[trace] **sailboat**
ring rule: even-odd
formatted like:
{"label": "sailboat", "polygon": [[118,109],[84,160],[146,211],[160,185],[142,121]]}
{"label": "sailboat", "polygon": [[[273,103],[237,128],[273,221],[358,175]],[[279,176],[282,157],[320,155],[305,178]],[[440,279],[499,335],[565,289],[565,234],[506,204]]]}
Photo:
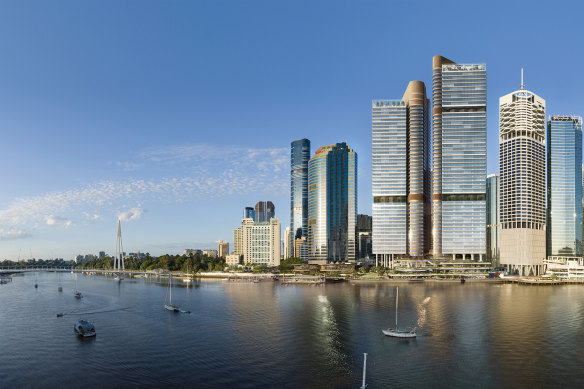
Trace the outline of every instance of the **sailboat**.
{"label": "sailboat", "polygon": [[81,293],[78,291],[77,286],[77,274],[75,274],[75,290],[74,297],[78,299],[81,299],[83,297]]}
{"label": "sailboat", "polygon": [[170,296],[169,300],[169,304],[166,304],[165,302],[164,309],[165,309],[169,311],[178,312],[180,312],[180,309],[177,305],[173,305],[172,302],[172,274],[169,274],[169,296]]}
{"label": "sailboat", "polygon": [[187,271],[186,278],[183,278],[183,282],[187,284],[190,284],[192,280],[191,279],[189,276],[189,267],[187,264]]}
{"label": "sailboat", "polygon": [[113,280],[118,281],[124,280],[121,275],[121,272],[125,271],[124,263],[122,239],[121,230],[121,222],[122,221],[118,220],[117,236],[116,243],[114,263],[114,271],[116,271],[116,276]]}
{"label": "sailboat", "polygon": [[398,298],[399,292],[396,286],[396,321],[395,328],[388,328],[382,331],[384,335],[393,337],[406,338],[414,338],[417,336],[416,331],[416,327],[404,329],[400,329],[398,325]]}

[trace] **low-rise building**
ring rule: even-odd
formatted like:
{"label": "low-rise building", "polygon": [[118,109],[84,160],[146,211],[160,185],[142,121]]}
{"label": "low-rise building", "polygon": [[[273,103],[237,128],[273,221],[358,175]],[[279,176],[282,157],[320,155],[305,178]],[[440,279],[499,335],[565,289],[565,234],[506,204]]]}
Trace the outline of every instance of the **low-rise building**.
{"label": "low-rise building", "polygon": [[203,255],[205,255],[212,258],[217,258],[217,250],[211,249],[207,249],[209,250],[203,250]]}
{"label": "low-rise building", "polygon": [[242,264],[242,255],[238,254],[229,254],[224,258],[226,258],[226,262],[227,266],[236,266]]}

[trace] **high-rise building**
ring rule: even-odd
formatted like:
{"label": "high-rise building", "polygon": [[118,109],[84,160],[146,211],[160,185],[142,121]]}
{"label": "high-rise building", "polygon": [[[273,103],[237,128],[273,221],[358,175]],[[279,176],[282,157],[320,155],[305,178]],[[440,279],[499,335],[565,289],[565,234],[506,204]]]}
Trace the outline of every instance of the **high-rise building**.
{"label": "high-rise building", "polygon": [[307,235],[308,229],[308,162],[310,159],[310,141],[307,139],[301,139],[291,142],[291,169],[290,173],[291,187],[291,200],[290,217],[291,235],[289,238],[289,247],[293,247],[293,240]]}
{"label": "high-rise building", "polygon": [[431,179],[430,174],[430,137],[429,104],[424,83],[420,81],[411,81],[408,86],[401,100],[373,100],[372,105],[372,177],[373,213],[372,250],[378,265],[389,266],[394,257],[409,258],[420,258],[430,250]]}
{"label": "high-rise building", "polygon": [[289,258],[293,256],[293,251],[291,246],[291,242],[293,242],[290,225],[285,228],[284,234],[283,245],[283,258],[285,259]]}
{"label": "high-rise building", "polygon": [[564,261],[582,257],[582,121],[581,117],[552,116],[547,125],[547,259]]}
{"label": "high-rise building", "polygon": [[309,161],[308,169],[308,256],[310,261],[320,263],[355,260],[356,254],[355,233],[357,214],[357,155],[348,144],[344,142],[320,147]]}
{"label": "high-rise building", "polygon": [[252,207],[245,207],[244,212],[243,218],[250,218],[255,221],[256,221],[256,212],[254,208]]}
{"label": "high-rise building", "polygon": [[[234,249],[233,253],[236,254],[243,255],[243,242],[242,229],[243,228],[239,227],[235,229],[234,230]],[[251,218],[244,218],[244,220],[249,219],[254,220]]]}
{"label": "high-rise building", "polygon": [[372,217],[368,215],[362,214],[357,214],[356,241],[356,250],[358,259],[368,259],[372,258]]}
{"label": "high-rise building", "polygon": [[301,259],[307,262],[308,258],[308,246],[307,237],[303,236],[303,237],[295,239],[294,240],[294,250],[293,257]]}
{"label": "high-rise building", "polygon": [[243,263],[253,265],[278,266],[281,262],[281,236],[280,223],[278,219],[273,218],[268,222],[255,222],[250,218],[242,220],[241,231],[242,241]]}
{"label": "high-rise building", "polygon": [[499,98],[500,192],[500,262],[510,274],[527,275],[541,275],[545,272],[546,244],[545,165],[545,100],[524,88],[522,78],[520,89]]}
{"label": "high-rise building", "polygon": [[486,203],[487,207],[486,224],[486,242],[487,246],[486,255],[486,259],[496,265],[499,264],[500,256],[500,244],[499,240],[500,232],[499,205],[499,174],[492,174],[487,177],[486,186],[486,194],[487,198]]}
{"label": "high-rise building", "polygon": [[218,256],[224,258],[229,254],[229,242],[224,242],[221,240],[219,240],[218,245]]}
{"label": "high-rise building", "polygon": [[440,56],[434,56],[433,61],[433,119],[432,222],[432,250],[434,257],[457,259],[484,260],[486,250],[486,204],[485,187],[487,162],[486,157],[486,133],[487,127],[486,105],[487,101],[486,68],[485,64],[459,64]]}
{"label": "high-rise building", "polygon": [[270,201],[258,201],[255,206],[255,217],[254,221],[259,222],[269,222],[271,218],[275,218],[275,209],[274,204]]}

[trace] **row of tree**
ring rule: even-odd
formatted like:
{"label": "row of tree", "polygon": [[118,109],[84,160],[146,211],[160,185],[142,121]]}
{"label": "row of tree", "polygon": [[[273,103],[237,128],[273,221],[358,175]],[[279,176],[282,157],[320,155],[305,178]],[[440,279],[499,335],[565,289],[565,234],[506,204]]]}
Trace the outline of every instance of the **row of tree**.
{"label": "row of tree", "polygon": [[[162,269],[172,271],[178,271],[194,273],[208,271],[222,271],[225,266],[225,258],[214,258],[201,254],[177,255],[171,255],[167,254],[157,257],[152,257],[148,254],[141,259],[133,257],[124,258],[124,265],[126,270],[139,270],[144,271],[158,269]],[[86,269],[113,269],[114,263],[114,258],[108,256],[90,260],[76,266],[77,268]]]}

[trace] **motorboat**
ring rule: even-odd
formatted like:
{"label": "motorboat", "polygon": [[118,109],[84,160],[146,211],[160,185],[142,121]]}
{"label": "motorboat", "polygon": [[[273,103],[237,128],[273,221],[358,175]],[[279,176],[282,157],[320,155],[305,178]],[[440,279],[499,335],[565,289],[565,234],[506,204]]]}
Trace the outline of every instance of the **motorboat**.
{"label": "motorboat", "polygon": [[75,323],[74,328],[76,334],[81,337],[92,337],[96,336],[96,333],[94,325],[84,320],[80,320]]}

